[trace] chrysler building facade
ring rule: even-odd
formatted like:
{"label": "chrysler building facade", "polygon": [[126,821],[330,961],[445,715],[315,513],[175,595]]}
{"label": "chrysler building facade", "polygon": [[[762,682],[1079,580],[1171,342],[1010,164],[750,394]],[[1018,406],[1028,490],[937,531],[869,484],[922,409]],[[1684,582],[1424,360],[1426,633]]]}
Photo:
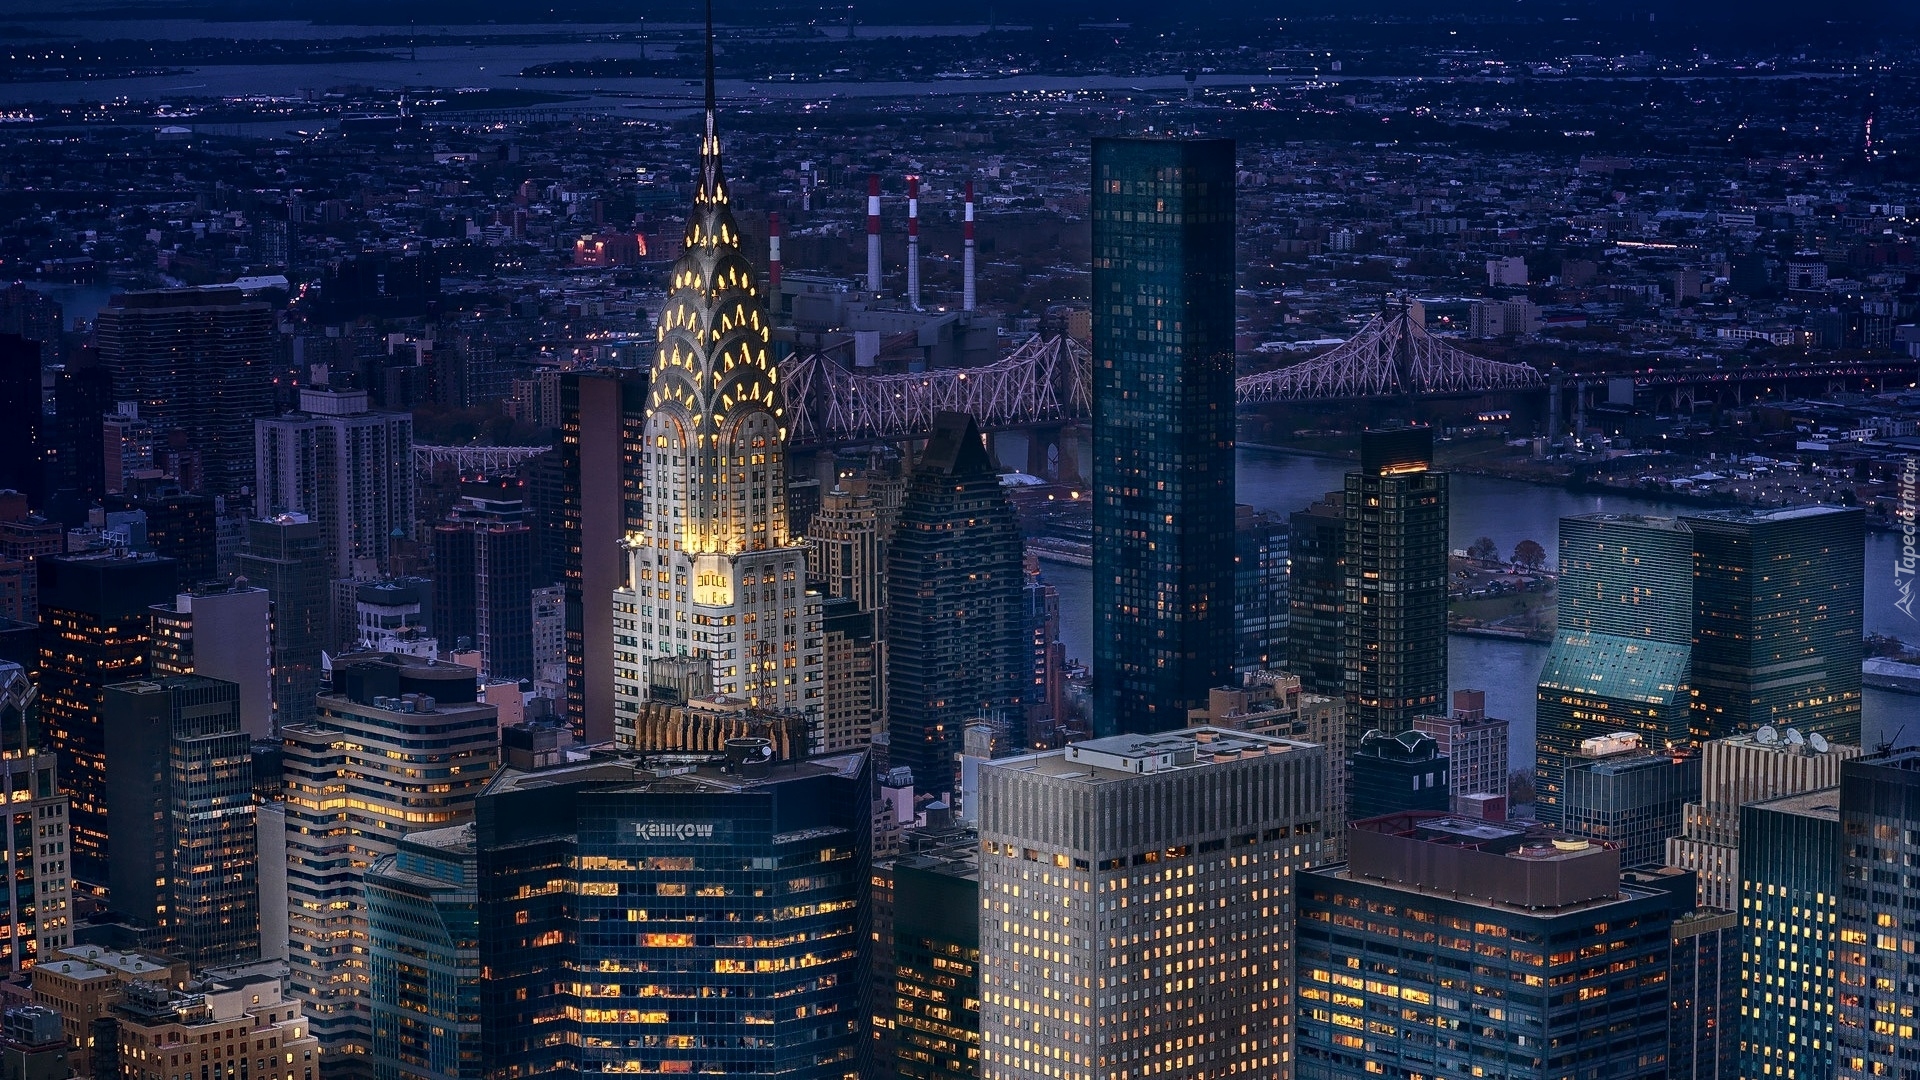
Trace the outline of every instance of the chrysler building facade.
{"label": "chrysler building facade", "polygon": [[822,706],[821,596],[807,591],[806,547],[789,534],[786,512],[786,438],[762,297],[742,244],[721,170],[710,58],[699,183],[686,228],[685,252],[674,265],[668,298],[658,321],[658,354],[651,370],[645,433],[645,529],[626,536],[626,585],[614,593],[616,739],[631,743],[639,706],[663,684],[684,692],[710,690],[764,708],[804,712],[817,721]]}

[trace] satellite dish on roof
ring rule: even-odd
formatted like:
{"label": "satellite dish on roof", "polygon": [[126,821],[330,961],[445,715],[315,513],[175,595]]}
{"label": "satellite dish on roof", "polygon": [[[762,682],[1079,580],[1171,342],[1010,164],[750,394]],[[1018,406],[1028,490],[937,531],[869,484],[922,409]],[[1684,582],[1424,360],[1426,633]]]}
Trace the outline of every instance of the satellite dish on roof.
{"label": "satellite dish on roof", "polygon": [[1806,740],[1804,735],[1797,729],[1789,728],[1786,732],[1786,737],[1789,744],[1798,747],[1806,745]]}
{"label": "satellite dish on roof", "polygon": [[1763,725],[1754,733],[1754,740],[1757,744],[1767,746],[1776,745],[1779,741],[1779,735],[1775,728],[1769,725]]}
{"label": "satellite dish on roof", "polygon": [[1830,748],[1828,741],[1822,734],[1814,733],[1808,736],[1808,743],[1815,752],[1824,754],[1828,752]]}

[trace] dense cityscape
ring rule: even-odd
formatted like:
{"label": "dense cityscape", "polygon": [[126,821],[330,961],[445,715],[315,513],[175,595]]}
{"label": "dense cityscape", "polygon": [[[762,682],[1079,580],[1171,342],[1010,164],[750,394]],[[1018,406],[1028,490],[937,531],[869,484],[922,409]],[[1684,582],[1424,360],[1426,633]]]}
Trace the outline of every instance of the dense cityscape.
{"label": "dense cityscape", "polygon": [[1920,1080],[1920,553],[1920,11],[1604,0],[1003,5],[933,11],[880,1],[512,5],[21,0],[0,12],[0,788],[13,884],[0,923],[0,1080],[504,1080],[571,1074],[778,1076],[806,1080],[1487,1080]]}

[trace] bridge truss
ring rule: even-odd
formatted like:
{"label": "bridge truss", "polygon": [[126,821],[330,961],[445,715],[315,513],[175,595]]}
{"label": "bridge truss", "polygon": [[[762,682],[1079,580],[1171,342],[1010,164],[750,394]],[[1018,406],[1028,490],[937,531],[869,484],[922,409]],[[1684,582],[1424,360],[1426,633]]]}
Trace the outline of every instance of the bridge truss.
{"label": "bridge truss", "polygon": [[428,474],[441,465],[451,465],[462,475],[498,474],[512,470],[527,460],[546,452],[550,448],[535,446],[442,446],[417,444],[412,447],[412,460],[416,475]]}
{"label": "bridge truss", "polygon": [[1402,308],[1376,316],[1346,342],[1327,353],[1300,363],[1237,379],[1237,403],[1243,406],[1277,402],[1407,396],[1431,396],[1529,390],[1545,386],[1542,376],[1529,365],[1491,361],[1470,354],[1432,335]]}
{"label": "bridge truss", "polygon": [[970,412],[983,431],[1085,420],[1091,415],[1091,360],[1085,347],[1065,336],[1045,338],[1036,335],[997,363],[981,367],[902,374],[861,374],[819,353],[789,359],[780,365],[780,381],[792,444],[815,447],[867,440],[883,441],[923,436],[932,430],[935,414],[944,411]]}

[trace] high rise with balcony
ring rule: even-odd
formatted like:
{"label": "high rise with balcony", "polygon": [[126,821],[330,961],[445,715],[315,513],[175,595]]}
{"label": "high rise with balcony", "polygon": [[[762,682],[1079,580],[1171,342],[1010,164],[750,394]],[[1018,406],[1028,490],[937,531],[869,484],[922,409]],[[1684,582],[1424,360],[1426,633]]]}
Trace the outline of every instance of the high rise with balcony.
{"label": "high rise with balcony", "polygon": [[1093,147],[1092,246],[1094,715],[1099,734],[1160,732],[1183,727],[1189,709],[1205,708],[1209,689],[1229,682],[1234,658],[1235,145],[1231,140],[1096,139]]}
{"label": "high rise with balcony", "polygon": [[304,514],[320,528],[331,578],[354,578],[357,563],[387,573],[395,539],[414,535],[414,493],[411,413],[370,411],[366,390],[301,390],[301,411],[257,422],[253,435],[259,478],[254,494],[255,516],[265,519],[288,512]]}

